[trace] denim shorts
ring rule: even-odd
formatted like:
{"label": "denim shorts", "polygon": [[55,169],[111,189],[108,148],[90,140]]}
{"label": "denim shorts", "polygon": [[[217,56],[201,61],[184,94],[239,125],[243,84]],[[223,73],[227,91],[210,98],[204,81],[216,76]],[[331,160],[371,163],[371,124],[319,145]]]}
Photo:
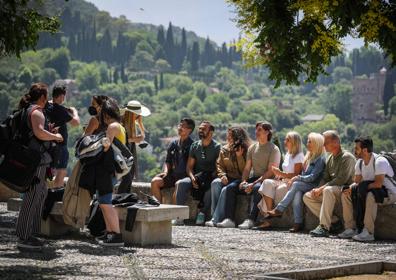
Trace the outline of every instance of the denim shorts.
{"label": "denim shorts", "polygon": [[98,200],[99,204],[112,204],[112,193],[110,193],[100,196],[98,194]]}
{"label": "denim shorts", "polygon": [[56,169],[66,169],[68,164],[69,156],[68,150],[66,145],[60,145],[57,147],[58,151],[58,157],[55,166]]}

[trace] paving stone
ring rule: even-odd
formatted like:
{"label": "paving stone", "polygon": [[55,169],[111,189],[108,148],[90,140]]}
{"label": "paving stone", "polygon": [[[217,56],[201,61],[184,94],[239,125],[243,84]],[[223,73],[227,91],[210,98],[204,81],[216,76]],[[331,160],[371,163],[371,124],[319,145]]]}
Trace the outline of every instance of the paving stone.
{"label": "paving stone", "polygon": [[193,226],[182,226],[172,227],[174,244],[141,248],[129,247],[118,249],[101,248],[93,239],[77,233],[67,237],[47,240],[48,246],[43,253],[28,254],[19,252],[16,248],[16,238],[14,229],[17,212],[7,212],[5,203],[0,203],[0,279],[250,279],[263,273],[308,268],[318,268],[326,266],[377,260],[396,261],[396,241],[378,241],[370,243],[360,243],[332,238],[312,238],[305,233],[299,234],[291,234],[285,231],[273,231],[261,232],[248,230],[212,228]]}

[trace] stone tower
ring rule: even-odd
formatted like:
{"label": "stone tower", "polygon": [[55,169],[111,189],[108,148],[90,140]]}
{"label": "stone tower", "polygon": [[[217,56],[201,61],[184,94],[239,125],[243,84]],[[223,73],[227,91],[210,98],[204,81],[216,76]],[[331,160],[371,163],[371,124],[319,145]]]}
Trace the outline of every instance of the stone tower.
{"label": "stone tower", "polygon": [[355,125],[360,125],[366,122],[377,122],[379,119],[376,113],[377,108],[378,104],[383,105],[383,100],[384,88],[386,76],[386,69],[382,68],[378,73],[371,74],[369,78],[354,78],[352,82],[353,83],[352,102],[352,120]]}

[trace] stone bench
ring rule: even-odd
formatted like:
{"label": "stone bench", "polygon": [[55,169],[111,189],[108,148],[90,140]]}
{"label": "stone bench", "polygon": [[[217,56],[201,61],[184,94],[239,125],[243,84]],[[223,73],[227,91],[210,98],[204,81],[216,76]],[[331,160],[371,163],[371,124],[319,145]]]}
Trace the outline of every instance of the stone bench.
{"label": "stone bench", "polygon": [[[120,227],[124,241],[128,244],[132,244],[141,246],[154,245],[166,245],[172,243],[172,229],[171,220],[176,218],[185,219],[189,218],[189,208],[186,206],[180,206],[163,204],[158,207],[143,208],[138,210],[133,228],[131,232],[125,230],[125,224],[127,213],[127,208],[116,207],[120,221]],[[57,236],[66,234],[72,230],[74,230],[74,228],[63,223],[62,202],[56,202],[47,220],[42,220],[41,225],[41,234],[48,236]],[[13,198],[8,201],[7,208],[10,211],[19,211],[22,201],[20,198]]]}
{"label": "stone bench", "polygon": [[[396,240],[396,204],[390,205],[378,205],[378,212],[375,224],[375,236],[377,239],[390,240]],[[242,223],[248,216],[248,209],[250,204],[251,196],[249,195],[237,195],[237,202],[235,212],[235,220],[236,224]],[[286,229],[291,228],[294,222],[292,206],[290,205],[281,218],[275,218],[271,220],[271,222],[274,228]],[[304,216],[305,230],[308,231],[314,229],[319,223],[319,219],[309,211],[307,207],[304,207]],[[197,206],[198,202],[189,197],[186,204],[190,209],[190,213],[189,218],[194,220],[197,214]],[[175,189],[176,188],[170,188],[166,189],[162,189],[163,202],[170,204],[172,203],[172,195]],[[145,193],[150,193],[150,183],[135,182],[133,186],[134,191],[140,190]],[[334,214],[342,219],[342,207],[341,202],[337,202],[334,210]],[[276,204],[283,198],[284,194],[278,193],[274,200]]]}

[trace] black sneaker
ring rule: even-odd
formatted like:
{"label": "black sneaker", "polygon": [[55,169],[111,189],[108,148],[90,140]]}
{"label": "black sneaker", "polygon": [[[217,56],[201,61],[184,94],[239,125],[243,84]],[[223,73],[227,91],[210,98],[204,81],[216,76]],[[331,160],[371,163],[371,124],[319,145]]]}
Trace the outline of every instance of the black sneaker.
{"label": "black sneaker", "polygon": [[124,246],[124,243],[122,239],[122,234],[120,233],[109,233],[108,232],[107,237],[105,240],[99,241],[99,244],[104,246],[113,247],[117,247]]}
{"label": "black sneaker", "polygon": [[111,232],[109,232],[105,231],[104,234],[95,238],[96,241],[99,242],[104,240],[107,239],[108,234],[111,234]]}
{"label": "black sneaker", "polygon": [[17,245],[17,248],[21,250],[28,250],[37,251],[41,251],[44,245],[44,243],[39,239],[35,237],[31,236],[26,240],[20,240]]}

